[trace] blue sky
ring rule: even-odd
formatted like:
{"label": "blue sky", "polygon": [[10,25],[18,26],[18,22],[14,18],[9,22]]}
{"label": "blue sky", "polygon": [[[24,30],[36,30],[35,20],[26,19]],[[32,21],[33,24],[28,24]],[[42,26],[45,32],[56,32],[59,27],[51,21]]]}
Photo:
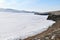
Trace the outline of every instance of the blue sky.
{"label": "blue sky", "polygon": [[60,10],[60,0],[0,0],[0,8],[9,8],[21,10],[36,11],[41,12],[52,11],[56,10]]}

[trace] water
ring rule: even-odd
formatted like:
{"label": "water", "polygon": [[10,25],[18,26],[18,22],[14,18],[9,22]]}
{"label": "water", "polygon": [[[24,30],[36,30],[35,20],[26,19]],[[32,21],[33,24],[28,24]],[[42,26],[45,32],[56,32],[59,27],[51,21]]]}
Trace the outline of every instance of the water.
{"label": "water", "polygon": [[13,14],[15,13],[2,13],[4,12],[0,13],[0,40],[13,40],[21,38],[22,39],[27,38],[27,37],[35,35],[44,31],[48,29],[47,28],[53,24],[54,23],[56,22],[50,20],[46,20],[48,16],[49,15],[46,16],[36,15],[29,13],[19,13],[21,14],[17,13]]}

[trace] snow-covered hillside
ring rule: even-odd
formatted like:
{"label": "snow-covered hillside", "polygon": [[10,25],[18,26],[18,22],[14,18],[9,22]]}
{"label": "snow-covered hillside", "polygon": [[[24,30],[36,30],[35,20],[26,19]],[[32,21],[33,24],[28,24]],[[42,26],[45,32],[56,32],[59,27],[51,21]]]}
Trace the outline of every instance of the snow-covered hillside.
{"label": "snow-covered hillside", "polygon": [[54,23],[54,21],[48,20],[46,20],[48,16],[35,15],[30,13],[12,13],[4,12],[0,12],[0,40],[13,40],[21,38],[22,39],[27,38],[27,37],[35,35],[42,32],[43,31],[45,31],[48,27]]}

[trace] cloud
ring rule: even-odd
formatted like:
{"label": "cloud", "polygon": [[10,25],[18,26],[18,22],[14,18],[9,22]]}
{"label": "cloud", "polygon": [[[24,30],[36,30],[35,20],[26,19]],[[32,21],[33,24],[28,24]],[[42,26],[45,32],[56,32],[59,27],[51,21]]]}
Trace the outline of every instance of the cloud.
{"label": "cloud", "polygon": [[4,1],[6,0],[0,0],[0,7],[4,7]]}
{"label": "cloud", "polygon": [[36,0],[24,0],[20,1],[10,0],[11,1],[4,0],[6,1],[2,2],[4,4],[0,4],[3,6],[0,6],[1,7],[6,8],[10,8],[14,9],[23,10],[34,11],[38,10],[38,7],[37,9],[35,5],[34,7]]}
{"label": "cloud", "polygon": [[22,2],[20,2],[13,0],[15,1],[12,1],[9,3],[8,4],[6,3],[7,6],[17,8],[23,8],[26,7],[24,8],[29,7],[33,4],[34,1],[30,0],[26,0]]}
{"label": "cloud", "polygon": [[[39,12],[43,12],[43,11],[57,10],[60,9],[59,7],[60,7],[60,5],[59,5],[60,3],[58,2],[59,4],[57,5],[56,2],[51,0],[49,1],[47,0],[47,1],[44,1],[44,0],[0,0],[0,8],[12,8],[12,9],[18,9],[18,10],[39,11]],[[50,2],[51,1],[51,3]],[[55,2],[55,3],[54,2]],[[54,5],[55,4],[55,5]],[[58,6],[59,5],[59,6]]]}
{"label": "cloud", "polygon": [[0,2],[0,9],[1,7],[4,8],[8,8],[19,9],[23,9],[21,10],[28,9],[26,10],[31,9],[35,6],[32,5],[36,5],[33,3],[37,0],[19,0],[21,1],[17,0],[19,1],[15,0],[2,0],[2,2]]}

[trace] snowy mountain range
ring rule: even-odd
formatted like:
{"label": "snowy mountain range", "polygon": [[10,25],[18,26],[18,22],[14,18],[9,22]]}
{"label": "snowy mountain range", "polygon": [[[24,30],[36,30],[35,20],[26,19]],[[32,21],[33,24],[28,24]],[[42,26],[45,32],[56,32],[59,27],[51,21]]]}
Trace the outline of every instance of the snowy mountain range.
{"label": "snowy mountain range", "polygon": [[19,13],[37,13],[39,12],[30,11],[20,10],[12,9],[8,9],[0,8],[0,12],[8,12]]}

